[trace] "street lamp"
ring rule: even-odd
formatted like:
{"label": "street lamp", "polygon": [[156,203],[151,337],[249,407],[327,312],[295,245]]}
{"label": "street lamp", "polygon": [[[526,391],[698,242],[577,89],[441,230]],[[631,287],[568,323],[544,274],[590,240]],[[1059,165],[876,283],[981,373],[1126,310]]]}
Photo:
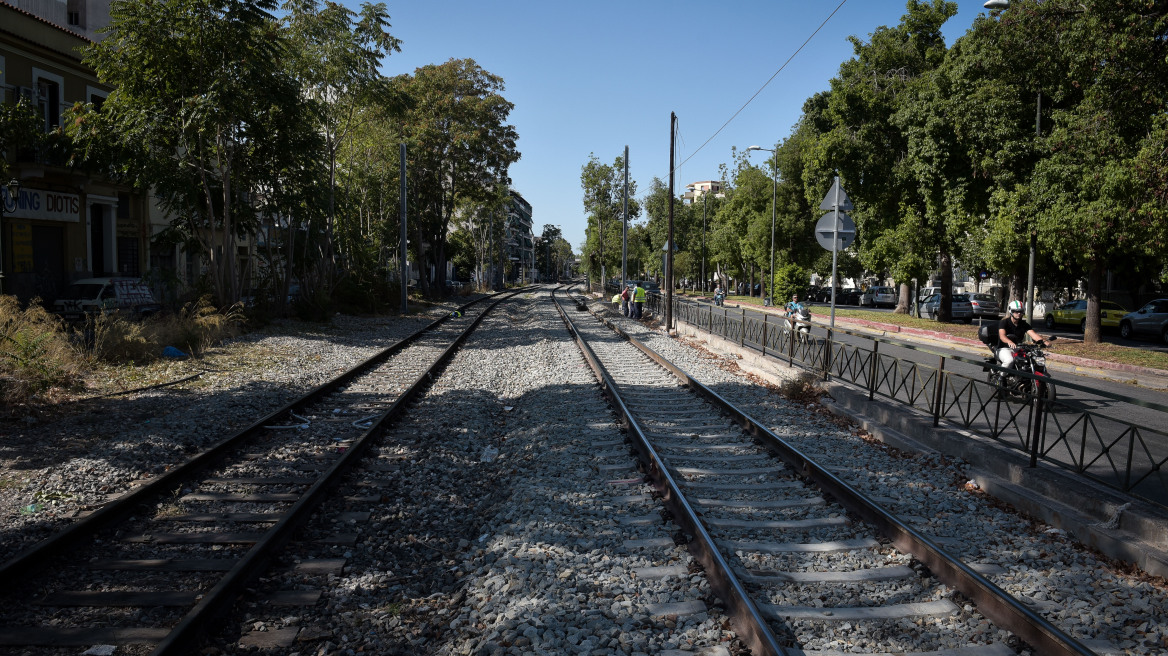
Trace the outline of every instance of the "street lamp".
{"label": "street lamp", "polygon": [[[706,270],[706,241],[707,219],[707,200],[706,196],[709,192],[708,190],[702,194],[703,200],[703,222],[702,245],[701,277],[702,283],[701,291],[705,294],[707,285]],[[688,185],[686,190],[692,193],[696,192],[696,185]]]}
{"label": "street lamp", "polygon": [[[15,212],[17,207],[20,190],[20,181],[14,177],[4,186],[7,193],[7,199],[0,199],[0,294],[3,294],[3,269],[2,220],[4,215]],[[11,201],[11,208],[8,206]]]}
{"label": "street lamp", "polygon": [[770,260],[770,270],[768,278],[768,298],[764,300],[764,305],[773,305],[773,288],[775,228],[775,222],[777,203],[777,150],[764,148],[756,145],[752,145],[747,148],[747,152],[759,150],[769,152],[775,155],[776,159],[773,170],[772,180],[773,184],[772,199],[772,214],[771,237]]}

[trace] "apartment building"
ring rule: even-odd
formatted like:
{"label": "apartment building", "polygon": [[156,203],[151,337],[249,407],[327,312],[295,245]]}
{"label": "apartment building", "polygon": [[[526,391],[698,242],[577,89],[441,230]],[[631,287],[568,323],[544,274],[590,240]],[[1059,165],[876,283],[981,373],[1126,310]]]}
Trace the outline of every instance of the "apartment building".
{"label": "apartment building", "polygon": [[[65,153],[44,145],[27,149],[10,148],[3,154],[9,166],[9,176],[20,183],[19,195],[0,217],[0,273],[3,292],[27,300],[37,297],[50,302],[71,280],[102,275],[140,276],[147,269],[151,213],[146,197],[97,173],[68,166]],[[78,101],[100,104],[110,91],[81,60],[81,52],[92,40],[69,26],[69,8],[87,5],[77,12],[91,12],[86,2],[13,0],[0,3],[0,102],[15,103],[22,98],[35,108],[45,133],[59,128],[64,111]],[[63,18],[66,25],[44,18],[41,13]]]}

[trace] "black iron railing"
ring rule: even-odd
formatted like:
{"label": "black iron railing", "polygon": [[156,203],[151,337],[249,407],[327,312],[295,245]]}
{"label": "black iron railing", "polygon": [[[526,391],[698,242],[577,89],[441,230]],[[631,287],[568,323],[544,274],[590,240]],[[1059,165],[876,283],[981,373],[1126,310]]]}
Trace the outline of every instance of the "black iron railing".
{"label": "black iron railing", "polygon": [[[865,390],[870,398],[882,397],[910,407],[931,417],[935,426],[943,422],[990,438],[1029,455],[1031,468],[1042,462],[1070,470],[1116,489],[1168,508],[1168,407],[1059,380],[1056,389],[1081,391],[1104,400],[1105,404],[1128,404],[1158,413],[1157,421],[1132,422],[1087,408],[1078,402],[1050,400],[1037,396],[1012,397],[986,379],[948,370],[946,363],[963,362],[986,368],[1001,369],[977,359],[934,353],[929,350],[843,329],[834,331],[862,341],[862,347],[833,339],[833,331],[811,336],[799,332],[787,318],[693,303],[674,297],[673,317],[678,320],[770,357],[814,371],[821,376],[845,381]],[[936,365],[897,358],[880,352],[881,343],[911,349],[936,359]],[[651,294],[645,308],[656,316],[663,316],[664,297]],[[1012,370],[1012,375],[1030,375]]]}

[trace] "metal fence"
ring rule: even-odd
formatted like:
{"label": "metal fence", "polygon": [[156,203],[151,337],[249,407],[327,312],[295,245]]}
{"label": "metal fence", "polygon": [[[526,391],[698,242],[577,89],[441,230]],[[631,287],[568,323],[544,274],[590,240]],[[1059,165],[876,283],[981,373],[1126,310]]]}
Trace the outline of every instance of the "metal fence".
{"label": "metal fence", "polygon": [[[1036,397],[1017,398],[1005,395],[984,379],[948,370],[945,363],[957,361],[983,366],[982,360],[937,354],[915,346],[910,348],[936,358],[936,365],[910,361],[880,353],[880,345],[896,342],[838,328],[834,334],[846,334],[866,342],[866,347],[835,341],[831,329],[823,336],[806,336],[793,329],[787,319],[764,313],[761,318],[738,311],[674,299],[673,318],[793,366],[797,364],[823,377],[846,381],[867,391],[869,398],[884,397],[931,416],[935,426],[943,422],[979,434],[1029,455],[1031,468],[1041,461],[1076,472],[1108,486],[1168,508],[1168,407],[1057,380],[1055,388],[1080,390],[1104,399],[1106,404],[1124,403],[1152,410],[1159,415],[1158,421],[1134,423],[1089,409],[1073,401],[1050,401]],[[654,294],[648,298],[646,310],[663,317],[664,297]]]}

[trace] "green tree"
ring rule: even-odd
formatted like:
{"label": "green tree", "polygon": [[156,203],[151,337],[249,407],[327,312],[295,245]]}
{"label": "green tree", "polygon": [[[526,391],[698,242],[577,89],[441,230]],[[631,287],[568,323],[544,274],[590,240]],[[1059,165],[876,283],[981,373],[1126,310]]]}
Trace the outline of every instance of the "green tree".
{"label": "green tree", "polygon": [[421,264],[434,264],[436,280],[421,276],[422,291],[429,295],[432,281],[440,291],[444,288],[447,237],[455,211],[464,200],[487,202],[496,191],[498,182],[508,182],[507,170],[521,155],[516,149],[517,131],[505,122],[514,106],[500,94],[504,89],[504,79],[483,69],[473,59],[452,59],[445,63],[420,67],[412,75],[402,75],[392,79],[392,90],[407,103],[401,117],[403,134],[409,146],[407,171],[410,214],[414,218],[411,229],[417,244],[425,249],[417,255]]}
{"label": "green tree", "polygon": [[[600,279],[602,272],[609,277],[620,271],[622,248],[622,218],[624,214],[624,156],[617,156],[612,165],[602,164],[595,154],[590,154],[588,162],[582,166],[580,179],[583,192],[583,204],[588,226],[587,238],[583,253],[585,267],[596,279]],[[641,205],[636,199],[636,183],[630,179],[628,195],[628,220],[630,229],[641,212]]]}
{"label": "green tree", "polygon": [[[376,114],[360,111],[365,103],[390,103],[384,79],[378,70],[385,57],[400,50],[400,41],[388,33],[389,17],[384,3],[362,3],[360,15],[337,2],[310,0],[285,0],[283,7],[286,13],[284,24],[292,45],[288,62],[306,97],[312,100],[314,124],[323,139],[323,156],[328,166],[328,191],[325,250],[326,258],[332,261],[336,226],[336,196],[338,155],[347,142],[357,133],[357,128],[371,128],[369,120]],[[362,216],[351,216],[358,223]]]}
{"label": "green tree", "polygon": [[806,200],[817,207],[837,170],[856,207],[853,216],[857,224],[860,259],[869,270],[888,272],[901,286],[900,313],[908,310],[907,280],[922,276],[935,259],[940,261],[946,302],[951,284],[953,255],[957,245],[949,237],[943,203],[928,204],[922,194],[922,187],[933,196],[945,194],[936,189],[937,180],[921,182],[919,171],[914,171],[906,109],[929,85],[929,73],[943,63],[946,49],[940,28],[956,11],[956,3],[943,0],[908,0],[906,13],[896,27],[879,27],[867,42],[851,36],[855,57],[842,64],[828,94],[809,103],[814,113],[807,122],[814,135],[804,151],[803,183]]}
{"label": "green tree", "polygon": [[140,2],[113,2],[107,38],[89,47],[84,59],[113,90],[99,112],[81,112],[70,125],[78,144],[91,163],[105,153],[117,152],[121,174],[141,189],[151,188],[172,217],[172,227],[200,246],[209,263],[209,276],[219,302],[229,303],[239,299],[242,277],[237,265],[238,238],[254,233],[258,221],[252,198],[278,186],[286,160],[311,161],[314,155],[297,150],[313,140],[307,110],[295,81],[280,66],[288,54],[287,43],[271,13],[275,0],[153,0]]}

